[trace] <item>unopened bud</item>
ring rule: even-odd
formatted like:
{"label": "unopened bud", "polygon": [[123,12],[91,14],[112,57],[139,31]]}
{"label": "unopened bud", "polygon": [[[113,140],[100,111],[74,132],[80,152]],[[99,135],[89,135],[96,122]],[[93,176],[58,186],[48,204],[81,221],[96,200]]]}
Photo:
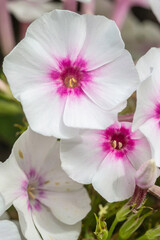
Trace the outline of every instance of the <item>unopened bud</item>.
{"label": "unopened bud", "polygon": [[117,212],[116,217],[118,222],[121,222],[127,219],[128,216],[131,212],[131,207],[129,205],[125,205]]}
{"label": "unopened bud", "polygon": [[155,229],[151,229],[147,231],[145,235],[147,238],[148,239],[150,240],[154,239],[158,239],[156,238],[160,237],[160,226],[156,227]]}
{"label": "unopened bud", "polygon": [[158,170],[155,164],[155,162],[152,158],[151,160],[149,160],[141,165],[139,169],[137,171],[135,175],[136,183],[136,185],[142,189],[148,189],[154,185],[156,180],[158,176],[157,172]]}
{"label": "unopened bud", "polygon": [[140,215],[143,209],[140,210],[135,214],[134,214],[128,218],[128,220],[122,225],[120,229],[119,234],[121,238],[121,239],[125,240],[130,239],[130,237],[141,225],[145,219],[147,217],[153,213],[151,211],[147,213],[140,217]]}

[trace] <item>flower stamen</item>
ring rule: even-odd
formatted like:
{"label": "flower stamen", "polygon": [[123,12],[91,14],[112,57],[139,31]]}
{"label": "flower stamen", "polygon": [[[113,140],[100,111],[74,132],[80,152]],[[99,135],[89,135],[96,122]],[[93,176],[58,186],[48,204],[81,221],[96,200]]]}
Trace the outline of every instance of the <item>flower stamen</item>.
{"label": "flower stamen", "polygon": [[119,150],[123,148],[123,144],[120,142],[118,142],[118,148]]}
{"label": "flower stamen", "polygon": [[115,140],[113,141],[112,142],[112,146],[115,150],[117,146],[117,141]]}
{"label": "flower stamen", "polygon": [[120,150],[124,147],[123,146],[122,142],[118,141],[118,142],[115,140],[114,139],[111,143],[111,144],[114,149]]}
{"label": "flower stamen", "polygon": [[73,88],[77,87],[78,83],[78,81],[73,77],[68,76],[68,77],[65,78],[64,83],[67,88]]}
{"label": "flower stamen", "polygon": [[36,199],[36,198],[33,192],[35,189],[34,187],[28,186],[27,188],[27,192],[30,198],[34,200]]}

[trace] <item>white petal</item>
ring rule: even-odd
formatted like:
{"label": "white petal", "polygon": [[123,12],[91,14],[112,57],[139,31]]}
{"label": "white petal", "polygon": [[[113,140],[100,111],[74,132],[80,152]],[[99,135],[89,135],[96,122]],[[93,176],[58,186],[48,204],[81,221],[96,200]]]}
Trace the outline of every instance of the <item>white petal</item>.
{"label": "white petal", "polygon": [[96,70],[91,72],[91,77],[92,75],[93,80],[87,84],[84,84],[82,87],[84,91],[88,96],[90,98],[98,105],[103,109],[108,110],[112,109],[125,100],[135,91],[139,83],[139,80],[138,75],[130,55],[125,49],[122,54],[116,59],[110,63],[106,64],[100,68],[96,69]]}
{"label": "white petal", "polygon": [[150,145],[146,138],[141,134],[141,138],[139,139],[133,139],[135,140],[134,143],[135,143],[133,151],[128,151],[127,153],[127,157],[132,165],[133,165],[136,170],[140,169],[139,168],[142,164],[150,159],[151,159],[152,156],[151,149]]}
{"label": "white petal", "polygon": [[80,136],[79,137],[68,140],[61,140],[61,147],[60,154],[62,163],[62,167],[72,179],[84,184],[88,184],[91,183],[93,177],[97,171],[99,166],[104,159],[107,153],[103,153],[99,143],[100,142],[100,138],[97,131],[82,131]]}
{"label": "white petal", "polygon": [[17,226],[21,239],[22,240],[26,240],[26,238],[24,238],[24,234],[23,236],[20,226],[19,220],[12,220],[13,223]]}
{"label": "white petal", "polygon": [[44,15],[31,24],[27,31],[27,35],[38,41],[42,45],[46,52],[48,52],[53,58],[56,57],[56,59],[69,57],[73,60],[77,60],[76,59],[84,43],[86,32],[85,19],[80,15],[73,12],[67,11],[56,10],[51,12]]}
{"label": "white petal", "polygon": [[5,210],[5,205],[4,200],[2,195],[0,193],[0,214],[1,218],[0,216],[1,221],[2,219],[6,219],[4,217],[5,212],[4,214]]}
{"label": "white petal", "polygon": [[157,18],[160,23],[160,1],[158,0],[148,0],[150,5],[151,5],[151,7],[153,11],[153,12]]}
{"label": "white petal", "polygon": [[21,195],[21,191],[20,190],[22,186],[22,181],[26,180],[26,176],[25,175],[20,168],[13,154],[11,154],[11,155],[8,160],[7,160],[2,164],[0,164],[0,192],[2,195],[4,199],[5,205],[5,209],[9,208],[12,204],[12,202],[16,199]]}
{"label": "white petal", "polygon": [[160,128],[159,121],[153,118],[147,121],[140,127],[140,131],[144,134],[150,143],[151,144],[153,157],[152,157],[156,162],[156,164],[159,168],[160,166],[160,149],[159,145],[160,139]]}
{"label": "white petal", "polygon": [[[54,95],[52,95],[42,87],[43,88],[35,89],[26,92],[25,91],[21,97],[21,100],[23,107],[25,113],[30,126],[34,131],[46,136],[54,136],[58,138],[70,138],[76,136],[79,130],[65,126],[62,118],[65,104],[65,99],[61,98],[57,95],[55,93],[51,93]],[[42,101],[43,98],[43,103]]]}
{"label": "white petal", "polygon": [[57,240],[77,240],[81,230],[81,224],[80,222],[74,225],[67,225],[62,223],[55,218],[50,212],[47,208],[43,207],[41,212],[35,212],[33,216],[34,222],[36,227],[40,233],[43,239],[48,240],[52,239]]}
{"label": "white petal", "polygon": [[[56,148],[57,139],[56,139],[52,137],[45,137],[32,131],[29,127],[18,139],[14,145],[13,150],[13,152],[19,165],[22,169],[25,173],[26,172],[32,168],[36,168],[39,172],[44,169],[47,165],[49,170],[49,168],[48,164],[45,164],[47,158],[51,150]],[[54,165],[54,160],[56,157],[56,162],[58,157],[57,158],[58,149],[52,156],[52,161]]]}
{"label": "white petal", "polygon": [[50,80],[48,72],[52,69],[55,70],[57,66],[57,63],[55,59],[51,54],[46,52],[43,46],[36,40],[29,37],[25,37],[10,53],[10,54],[5,57],[3,65],[3,70],[9,82],[12,91],[15,97],[19,100],[21,95],[25,91],[34,89],[35,88],[42,87],[46,89],[47,85],[50,93],[55,92],[55,87]]}
{"label": "white petal", "polygon": [[114,122],[117,118],[117,114],[119,110],[116,107],[115,111],[106,111],[99,107],[94,103],[86,96],[85,95],[81,95],[80,97],[70,95],[67,99],[63,117],[64,123],[69,127],[79,128],[98,129],[104,129],[110,125],[114,123]]}
{"label": "white petal", "polygon": [[[154,111],[156,106],[158,95],[159,97],[159,88],[155,80],[156,80],[154,75],[153,75],[146,80],[142,82],[137,92],[137,105],[133,120],[133,130],[135,130],[139,128],[144,122],[151,118],[155,115]],[[155,73],[155,70],[154,71]]]}
{"label": "white petal", "polygon": [[7,240],[21,240],[18,230],[16,226],[12,221],[4,220],[2,221],[0,221],[0,239]]}
{"label": "white petal", "polygon": [[42,240],[34,224],[32,217],[31,211],[28,209],[27,204],[27,199],[23,197],[21,197],[19,198],[13,202],[14,207],[15,207],[18,212],[19,220],[22,232],[27,240]]}
{"label": "white petal", "polygon": [[148,189],[152,187],[155,183],[158,176],[158,170],[155,164],[155,162],[152,158],[151,160],[149,160],[142,164],[138,170],[137,169],[135,177],[136,179],[136,185],[141,188],[144,189]]}
{"label": "white petal", "polygon": [[110,202],[121,201],[131,197],[134,192],[135,186],[135,170],[128,160],[127,158],[120,159],[116,158],[115,157],[111,152],[102,163],[92,181],[93,186],[97,192],[99,192],[106,200]]}
{"label": "white petal", "polygon": [[[136,65],[136,69],[137,68],[140,79],[142,81],[146,79],[150,76],[151,76],[153,69],[157,66],[159,66],[160,58],[160,49],[158,48],[151,48],[144,56],[140,58]],[[156,0],[152,1],[154,2]]]}
{"label": "white petal", "polygon": [[68,185],[68,192],[57,192],[50,193],[52,192],[47,192],[46,198],[42,199],[42,203],[48,207],[52,212],[53,215],[60,221],[66,224],[71,225],[72,225],[80,221],[87,215],[91,208],[90,205],[90,200],[87,192],[85,188],[83,188],[78,191],[71,191]]}
{"label": "white petal", "polygon": [[87,33],[84,45],[81,51],[80,56],[84,56],[82,57],[87,60],[88,64],[88,70],[92,70],[112,61],[121,54],[124,48],[124,44],[121,38],[121,36],[119,30],[114,21],[112,21],[107,18],[103,16],[83,15],[84,20],[85,18],[86,24],[86,33]]}
{"label": "white petal", "polygon": [[75,182],[70,179],[65,172],[61,168],[59,152],[59,141],[52,137],[46,137],[42,135],[33,132],[30,128],[22,134],[16,142],[13,148],[13,152],[19,165],[24,172],[28,174],[31,169],[37,170],[35,171],[46,179],[47,184],[42,187],[46,190],[51,191],[67,191],[67,188],[69,188],[74,191],[74,190],[78,190],[82,188],[82,185]]}

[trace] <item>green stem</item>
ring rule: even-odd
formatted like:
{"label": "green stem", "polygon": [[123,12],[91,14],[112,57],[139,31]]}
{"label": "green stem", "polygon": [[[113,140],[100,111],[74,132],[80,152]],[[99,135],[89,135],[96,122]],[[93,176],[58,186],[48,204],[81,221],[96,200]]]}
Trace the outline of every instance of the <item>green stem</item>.
{"label": "green stem", "polygon": [[116,218],[115,218],[110,228],[108,235],[107,240],[110,240],[116,226],[118,222]]}

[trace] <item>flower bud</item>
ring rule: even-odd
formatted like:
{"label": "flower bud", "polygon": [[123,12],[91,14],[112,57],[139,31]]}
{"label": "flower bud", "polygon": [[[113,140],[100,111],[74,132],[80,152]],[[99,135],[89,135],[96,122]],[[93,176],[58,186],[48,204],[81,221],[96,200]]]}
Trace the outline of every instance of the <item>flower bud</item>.
{"label": "flower bud", "polygon": [[125,205],[117,212],[116,217],[118,222],[122,222],[122,221],[126,220],[126,219],[131,212],[131,206],[127,205]]}
{"label": "flower bud", "polygon": [[156,238],[160,237],[160,226],[159,226],[154,229],[149,229],[145,234],[145,235],[147,238],[148,239],[158,239]]}
{"label": "flower bud", "polygon": [[152,211],[149,212],[140,217],[140,215],[143,209],[139,210],[136,214],[134,214],[128,218],[128,219],[121,227],[119,233],[120,237],[124,240],[130,239],[130,237],[141,225],[145,219],[147,217],[152,214]]}
{"label": "flower bud", "polygon": [[137,171],[135,175],[136,183],[136,185],[142,189],[148,189],[154,185],[158,175],[157,172],[158,170],[155,164],[155,162],[152,158],[151,160],[149,160],[141,165],[139,169]]}

